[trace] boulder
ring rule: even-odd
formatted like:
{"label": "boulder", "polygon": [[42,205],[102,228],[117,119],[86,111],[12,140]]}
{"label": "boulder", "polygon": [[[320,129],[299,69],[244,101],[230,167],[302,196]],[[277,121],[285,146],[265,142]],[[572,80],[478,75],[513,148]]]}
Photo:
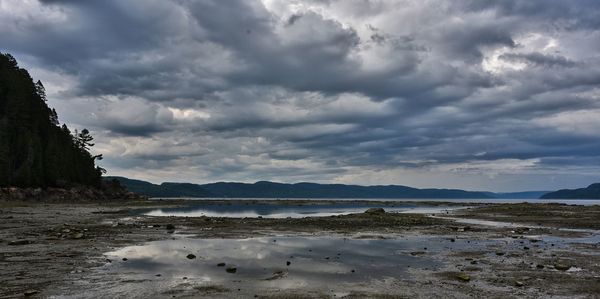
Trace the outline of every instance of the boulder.
{"label": "boulder", "polygon": [[375,215],[380,214],[384,214],[386,213],[384,209],[382,208],[369,208],[363,213],[368,214]]}
{"label": "boulder", "polygon": [[566,271],[570,269],[571,267],[572,266],[562,263],[559,262],[559,263],[554,264],[554,268],[560,271]]}

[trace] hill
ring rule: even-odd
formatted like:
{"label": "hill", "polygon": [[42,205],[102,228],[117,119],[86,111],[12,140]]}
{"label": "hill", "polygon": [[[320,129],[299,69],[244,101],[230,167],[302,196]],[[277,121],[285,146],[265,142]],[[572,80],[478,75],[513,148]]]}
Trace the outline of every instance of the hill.
{"label": "hill", "polygon": [[545,194],[540,197],[542,199],[600,199],[600,183],[592,184],[585,188],[573,189],[563,189]]}
{"label": "hill", "polygon": [[494,198],[485,192],[476,192],[453,189],[420,189],[397,185],[375,186],[367,186],[336,184],[329,184],[303,183],[290,184],[261,181],[253,184],[229,182],[221,182],[201,185],[186,183],[163,183],[159,185],[147,182],[120,177],[107,177],[107,179],[116,179],[130,191],[152,197],[207,197],[230,198],[380,198],[384,199],[405,198]]}
{"label": "hill", "polygon": [[489,193],[496,198],[501,199],[538,199],[543,195],[551,191],[526,191],[522,192],[509,192],[493,193]]}
{"label": "hill", "polygon": [[89,151],[93,139],[87,130],[72,133],[66,125],[60,125],[56,111],[47,106],[44,86],[39,80],[35,83],[27,71],[19,67],[16,60],[11,55],[0,53],[0,187],[20,187],[24,188],[51,187],[64,187],[78,185],[100,187],[103,169],[95,166],[95,161],[102,156],[92,156]]}

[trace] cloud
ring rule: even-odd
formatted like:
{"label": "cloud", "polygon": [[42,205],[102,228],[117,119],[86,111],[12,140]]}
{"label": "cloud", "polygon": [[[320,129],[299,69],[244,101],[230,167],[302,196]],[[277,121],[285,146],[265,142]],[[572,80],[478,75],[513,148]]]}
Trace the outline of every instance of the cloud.
{"label": "cloud", "polygon": [[97,151],[105,155],[104,166],[112,173],[160,181],[260,180],[365,183],[385,182],[426,187],[436,186],[478,189],[549,189],[575,187],[597,181],[600,167],[595,118],[600,107],[600,55],[600,5],[593,1],[453,1],[331,0],[327,1],[237,0],[226,2],[211,0],[108,0],[104,1],[32,0],[0,0],[2,51],[14,54],[36,79],[42,79],[62,121],[79,128],[89,127],[96,137]]}

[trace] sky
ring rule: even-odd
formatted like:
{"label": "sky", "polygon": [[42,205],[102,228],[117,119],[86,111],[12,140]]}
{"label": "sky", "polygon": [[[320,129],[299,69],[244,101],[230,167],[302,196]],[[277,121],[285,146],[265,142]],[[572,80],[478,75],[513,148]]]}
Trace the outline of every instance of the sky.
{"label": "sky", "polygon": [[110,174],[158,182],[171,181],[202,183],[220,181],[258,181],[339,183],[369,185],[383,184],[499,191],[546,190],[581,187],[600,180],[600,2],[595,0],[516,0],[494,1],[464,0],[227,0],[0,0],[0,52],[11,53],[35,80],[42,80],[47,90],[49,105],[57,109],[60,121],[74,128],[88,128],[95,138],[94,153],[105,155],[100,163]]}

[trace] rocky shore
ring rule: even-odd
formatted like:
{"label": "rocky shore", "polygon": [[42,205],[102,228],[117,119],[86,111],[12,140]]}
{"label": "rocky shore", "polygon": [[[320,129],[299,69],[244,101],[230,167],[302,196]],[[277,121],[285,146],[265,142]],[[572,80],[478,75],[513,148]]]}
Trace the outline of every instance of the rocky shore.
{"label": "rocky shore", "polygon": [[95,202],[102,201],[116,201],[139,200],[146,199],[146,197],[128,191],[119,185],[118,182],[113,183],[109,182],[104,182],[100,188],[96,188],[85,186],[75,186],[60,188],[53,187],[43,188],[28,188],[6,187],[0,188],[0,201],[26,201],[49,202],[72,202],[91,201]]}
{"label": "rocky shore", "polygon": [[[0,298],[49,297],[79,298],[85,294],[116,294],[102,293],[117,288],[123,296],[132,296],[135,287],[147,282],[131,280],[97,271],[101,267],[111,262],[102,254],[126,246],[176,238],[242,238],[285,235],[338,236],[355,239],[391,239],[409,236],[441,237],[448,244],[500,240],[481,250],[463,249],[434,252],[426,248],[407,253],[412,256],[425,256],[442,262],[444,266],[438,269],[412,269],[409,279],[392,278],[371,284],[358,283],[347,291],[346,298],[428,298],[433,297],[456,298],[474,297],[503,298],[596,298],[600,291],[600,244],[587,242],[577,243],[578,238],[592,234],[588,231],[556,229],[564,227],[596,230],[599,221],[589,217],[600,211],[599,207],[565,206],[546,204],[511,205],[484,205],[438,219],[428,215],[387,213],[379,209],[357,214],[329,217],[312,217],[292,219],[230,218],[206,217],[150,217],[138,213],[143,209],[186,206],[191,202],[133,200],[118,202],[91,201],[74,203],[36,202],[30,201],[0,201]],[[175,284],[165,284],[162,290],[148,296],[158,298],[195,297],[324,298],[333,296],[318,290],[287,290],[257,289],[241,295],[226,285],[207,285],[190,278]],[[455,222],[447,217],[500,220],[519,225],[509,227],[499,227]],[[580,221],[570,215],[575,211],[582,214],[589,221]],[[190,261],[204,258],[196,253],[193,260],[183,255],[181,259]],[[542,235],[547,237],[554,241],[543,241]],[[552,215],[552,221],[546,221],[547,215]],[[507,246],[509,241],[519,246]]]}

